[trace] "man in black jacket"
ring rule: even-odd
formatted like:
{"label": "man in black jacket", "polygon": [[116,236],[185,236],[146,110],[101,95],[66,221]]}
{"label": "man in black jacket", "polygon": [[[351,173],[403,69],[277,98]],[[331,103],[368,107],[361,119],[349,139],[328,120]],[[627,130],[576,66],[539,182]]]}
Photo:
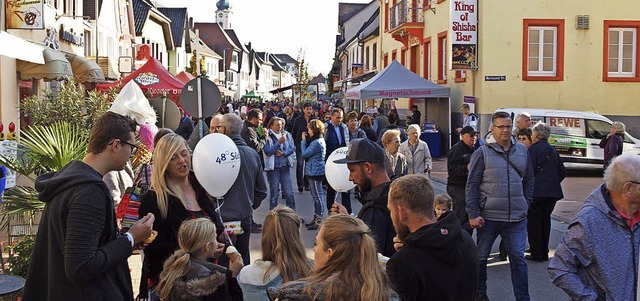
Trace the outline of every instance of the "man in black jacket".
{"label": "man in black jacket", "polygon": [[94,123],[89,139],[88,152],[82,161],[72,161],[56,173],[45,174],[38,177],[36,184],[40,200],[46,203],[39,227],[22,300],[133,300],[132,283],[127,261],[133,250],[151,235],[154,218],[153,214],[149,214],[138,221],[124,234],[118,234],[112,198],[106,185],[102,180],[103,175],[110,171],[122,170],[129,159],[137,150],[134,133],[136,125],[131,119],[108,111]]}
{"label": "man in black jacket", "polygon": [[470,226],[468,220],[468,216],[465,209],[466,205],[465,196],[465,190],[468,173],[468,167],[471,155],[474,151],[474,145],[477,139],[477,134],[474,128],[470,126],[465,126],[461,131],[461,140],[452,147],[447,156],[447,167],[448,175],[446,191],[453,200],[453,211],[465,230],[471,234],[473,230]]}
{"label": "man in black jacket", "polygon": [[308,182],[305,178],[304,173],[304,161],[301,154],[301,137],[302,133],[307,131],[307,127],[309,122],[313,119],[312,112],[312,107],[311,103],[306,102],[308,103],[304,103],[303,109],[304,115],[299,117],[294,120],[291,133],[293,137],[295,146],[296,156],[296,176],[298,191],[302,192],[304,187],[308,191]]}
{"label": "man in black jacket", "polygon": [[[386,172],[384,165],[385,156],[382,148],[374,142],[366,138],[361,138],[350,141],[349,150],[345,159],[335,160],[334,162],[340,164],[346,163],[349,170],[349,179],[357,185],[362,195],[360,199],[362,207],[357,216],[368,225],[372,232],[379,252],[385,256],[390,256],[396,251],[393,247],[393,239],[396,234],[394,230],[389,211],[387,208],[387,197],[389,190],[389,186],[391,182]],[[331,214],[343,213],[348,214],[347,208],[338,203],[334,203],[331,208]],[[328,174],[325,176],[332,176]]]}
{"label": "man in black jacket", "polygon": [[267,115],[264,121],[263,126],[266,127],[271,119],[271,118],[276,117],[282,118],[282,119],[286,120],[287,118],[286,114],[285,114],[281,108],[281,104],[277,102],[274,102],[271,109],[267,113]]}
{"label": "man in black jacket", "polygon": [[395,291],[399,294],[401,300],[441,301],[452,300],[473,300],[476,288],[478,275],[478,258],[475,244],[467,232],[463,231],[455,215],[451,212],[445,213],[437,220],[434,211],[434,190],[431,182],[424,174],[413,174],[396,179],[391,185],[388,197],[388,205],[397,235],[395,239],[398,251],[389,260],[386,267],[388,275]]}
{"label": "man in black jacket", "polygon": [[418,109],[418,106],[416,105],[412,105],[410,109],[413,114],[410,119],[409,124],[416,124],[420,126],[421,118],[421,113]]}

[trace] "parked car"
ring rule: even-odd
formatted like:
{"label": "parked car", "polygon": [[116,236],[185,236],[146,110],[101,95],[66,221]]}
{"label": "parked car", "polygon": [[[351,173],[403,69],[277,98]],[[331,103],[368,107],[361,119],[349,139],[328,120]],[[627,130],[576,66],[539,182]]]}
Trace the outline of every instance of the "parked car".
{"label": "parked car", "polygon": [[[576,111],[544,109],[516,108],[499,108],[494,112],[503,111],[509,113],[513,121],[520,112],[528,112],[531,116],[531,124],[532,128],[539,120],[551,126],[551,133],[548,142],[556,148],[567,169],[602,169],[604,160],[604,150],[599,147],[599,141],[609,133],[612,122],[611,120],[599,114]],[[631,136],[628,132],[625,132],[623,143],[623,153],[630,152],[640,154],[640,140]],[[493,141],[490,130],[485,137],[485,141]]]}

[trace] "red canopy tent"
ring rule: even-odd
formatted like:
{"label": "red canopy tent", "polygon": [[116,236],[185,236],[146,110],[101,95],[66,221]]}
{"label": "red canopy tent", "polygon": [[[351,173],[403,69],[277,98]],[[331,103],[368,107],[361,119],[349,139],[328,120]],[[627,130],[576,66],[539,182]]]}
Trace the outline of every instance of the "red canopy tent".
{"label": "red canopy tent", "polygon": [[177,101],[182,90],[185,84],[170,73],[159,61],[152,57],[150,57],[146,63],[128,76],[116,82],[106,83],[96,85],[96,89],[106,92],[111,88],[122,87],[132,80],[146,93],[150,93],[152,97],[158,96],[166,93],[172,99]]}
{"label": "red canopy tent", "polygon": [[186,84],[187,83],[191,80],[195,79],[195,75],[194,77],[191,73],[188,73],[184,71],[182,71],[176,75],[176,78],[182,81]]}

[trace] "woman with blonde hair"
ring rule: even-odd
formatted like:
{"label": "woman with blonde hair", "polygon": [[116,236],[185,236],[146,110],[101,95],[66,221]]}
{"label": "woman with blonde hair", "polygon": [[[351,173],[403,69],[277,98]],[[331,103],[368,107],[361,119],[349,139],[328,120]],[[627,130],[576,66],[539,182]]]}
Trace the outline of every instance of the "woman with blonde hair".
{"label": "woman with blonde hair", "polygon": [[316,244],[314,248],[314,272],[308,277],[284,284],[279,290],[269,290],[270,295],[281,300],[346,300],[369,301],[394,300],[398,297],[393,291],[386,274],[378,263],[375,241],[369,228],[363,221],[347,214],[337,214],[327,218],[316,237]]}
{"label": "woman with blonde hair", "polygon": [[413,124],[408,127],[407,132],[409,139],[400,145],[399,152],[405,156],[408,169],[408,174],[421,174],[430,173],[432,169],[432,159],[428,145],[423,141],[419,139],[420,133],[420,128],[418,124]]}
{"label": "woman with blonde hair", "polygon": [[251,265],[246,266],[242,269],[237,278],[239,284],[242,289],[244,300],[269,300],[267,293],[268,288],[278,288],[285,283],[309,276],[312,271],[312,263],[306,256],[305,249],[302,243],[300,235],[301,220],[293,209],[281,205],[270,211],[264,221],[261,247],[262,251],[262,259],[255,262]]}
{"label": "woman with blonde hair", "polygon": [[385,168],[390,179],[393,180],[397,178],[408,174],[407,162],[406,158],[399,150],[401,142],[401,132],[398,130],[388,130],[383,133],[381,141],[385,151]]}
{"label": "woman with blonde hair", "polygon": [[[198,182],[191,170],[191,155],[186,141],[179,134],[171,133],[161,138],[155,146],[153,155],[154,167],[152,172],[150,189],[142,198],[139,210],[140,218],[148,213],[153,213],[155,217],[153,228],[158,234],[154,241],[145,248],[144,253],[143,271],[147,274],[149,287],[156,284],[162,271],[164,261],[179,248],[178,241],[178,231],[182,223],[186,220],[201,218],[207,218],[216,223],[218,232],[222,232],[223,227],[213,205],[206,192]],[[221,255],[224,245],[220,244],[216,247],[217,256]]]}
{"label": "woman with blonde hair", "polygon": [[179,227],[178,238],[180,249],[176,251],[164,262],[164,269],[160,276],[160,280],[155,293],[161,300],[232,300],[229,290],[229,282],[232,278],[237,276],[243,265],[241,256],[235,256],[228,269],[207,261],[215,257],[219,244],[216,240],[216,226],[212,221],[206,218],[198,218],[186,221]]}

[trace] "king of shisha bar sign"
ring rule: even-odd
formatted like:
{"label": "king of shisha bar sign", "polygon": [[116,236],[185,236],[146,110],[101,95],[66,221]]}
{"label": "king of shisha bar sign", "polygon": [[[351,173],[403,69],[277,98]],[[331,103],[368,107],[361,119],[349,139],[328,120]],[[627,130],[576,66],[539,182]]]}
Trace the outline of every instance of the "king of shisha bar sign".
{"label": "king of shisha bar sign", "polygon": [[478,22],[477,0],[450,0],[451,17],[450,24],[451,32],[450,30],[449,57],[450,65],[452,70],[474,69],[477,64],[477,44]]}

